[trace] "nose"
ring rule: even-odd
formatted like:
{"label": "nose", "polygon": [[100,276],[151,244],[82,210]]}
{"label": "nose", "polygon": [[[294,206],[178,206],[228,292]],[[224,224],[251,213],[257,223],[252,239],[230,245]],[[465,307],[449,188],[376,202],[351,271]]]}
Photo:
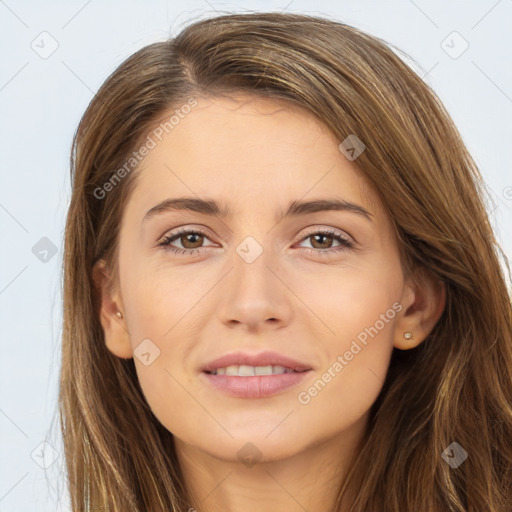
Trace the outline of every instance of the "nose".
{"label": "nose", "polygon": [[238,326],[252,332],[268,328],[277,329],[289,324],[293,315],[292,302],[292,293],[286,284],[285,276],[280,271],[276,256],[272,254],[270,249],[265,249],[254,260],[245,257],[243,252],[233,251],[232,264],[232,269],[225,277],[219,291],[220,303],[217,311],[221,321],[227,326],[232,328]]}

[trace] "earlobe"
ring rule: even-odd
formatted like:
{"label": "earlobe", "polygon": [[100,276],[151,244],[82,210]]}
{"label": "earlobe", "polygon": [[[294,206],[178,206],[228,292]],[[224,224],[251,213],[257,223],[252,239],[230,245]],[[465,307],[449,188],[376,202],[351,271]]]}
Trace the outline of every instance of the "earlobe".
{"label": "earlobe", "polygon": [[416,347],[426,339],[433,329],[439,320],[444,310],[446,302],[446,287],[444,282],[440,281],[429,275],[423,274],[421,278],[416,281],[412,284],[407,285],[407,290],[405,294],[403,315],[397,320],[395,327],[395,333],[394,346],[399,349],[406,350]]}
{"label": "earlobe", "polygon": [[123,309],[121,299],[106,271],[105,261],[101,260],[95,264],[93,271],[93,279],[95,286],[97,297],[100,303],[100,321],[103,329],[106,347],[116,356],[122,358],[129,358],[133,357],[131,343],[124,316],[122,312]]}

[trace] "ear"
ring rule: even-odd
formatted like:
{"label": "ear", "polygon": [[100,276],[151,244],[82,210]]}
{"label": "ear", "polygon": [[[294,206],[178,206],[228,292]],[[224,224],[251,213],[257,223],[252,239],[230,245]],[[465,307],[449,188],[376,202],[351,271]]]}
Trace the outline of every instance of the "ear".
{"label": "ear", "polygon": [[[133,354],[121,299],[116,286],[106,272],[106,266],[104,260],[100,260],[93,266],[93,279],[95,286],[97,295],[100,300],[101,305],[100,310],[100,321],[103,329],[106,346],[113,354],[120,358],[132,358]],[[123,316],[119,318],[118,313],[119,311]]]}
{"label": "ear", "polygon": [[[446,300],[446,284],[423,271],[407,279],[401,301],[403,308],[402,312],[395,325],[395,332],[394,347],[403,350],[414,348],[424,341],[433,329],[444,311]],[[404,337],[404,333],[412,333],[412,338],[408,339]]]}

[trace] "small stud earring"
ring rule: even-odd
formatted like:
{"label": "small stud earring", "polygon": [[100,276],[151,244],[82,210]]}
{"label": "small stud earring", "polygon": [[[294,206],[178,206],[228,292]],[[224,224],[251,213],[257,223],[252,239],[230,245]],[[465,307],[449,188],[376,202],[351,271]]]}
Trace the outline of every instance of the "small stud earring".
{"label": "small stud earring", "polygon": [[414,337],[413,336],[412,332],[405,332],[403,335],[406,340],[410,340]]}
{"label": "small stud earring", "polygon": [[119,311],[117,311],[116,314],[118,318],[122,318],[123,316],[121,312]]}

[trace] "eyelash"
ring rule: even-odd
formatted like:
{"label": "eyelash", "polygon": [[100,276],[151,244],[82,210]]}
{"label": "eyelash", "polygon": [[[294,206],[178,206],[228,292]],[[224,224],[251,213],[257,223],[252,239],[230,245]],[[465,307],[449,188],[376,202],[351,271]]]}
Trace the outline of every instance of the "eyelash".
{"label": "eyelash", "polygon": [[[323,235],[330,236],[341,244],[337,248],[319,249],[305,247],[301,248],[311,251],[316,255],[328,256],[348,249],[353,249],[355,244],[346,238],[331,230],[325,229],[317,231],[313,231],[301,239],[300,242],[304,241],[314,235]],[[181,229],[177,232],[164,238],[162,242],[158,244],[166,250],[179,255],[191,255],[196,253],[203,248],[189,249],[183,249],[174,247],[169,244],[181,237],[181,236],[191,234],[200,235],[208,239],[208,235],[200,229],[194,230]]]}

